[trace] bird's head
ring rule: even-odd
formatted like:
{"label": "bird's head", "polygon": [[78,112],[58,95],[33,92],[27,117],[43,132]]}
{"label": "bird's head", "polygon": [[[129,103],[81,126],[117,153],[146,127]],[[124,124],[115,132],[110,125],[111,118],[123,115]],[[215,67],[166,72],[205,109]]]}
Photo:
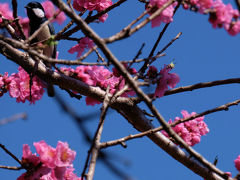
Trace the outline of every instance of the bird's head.
{"label": "bird's head", "polygon": [[40,20],[44,18],[46,18],[45,13],[45,12],[42,6],[39,2],[33,1],[29,3],[25,6],[25,7],[27,11],[28,18],[31,20],[29,21],[34,20]]}

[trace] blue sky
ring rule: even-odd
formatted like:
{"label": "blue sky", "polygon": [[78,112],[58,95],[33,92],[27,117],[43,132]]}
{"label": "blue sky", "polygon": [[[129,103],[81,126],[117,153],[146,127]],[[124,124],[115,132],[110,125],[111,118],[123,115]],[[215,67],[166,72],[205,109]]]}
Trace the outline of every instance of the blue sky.
{"label": "blue sky", "polygon": [[[213,29],[208,21],[208,17],[203,15],[184,10],[180,8],[177,13],[159,45],[158,51],[180,32],[184,34],[166,51],[167,55],[153,64],[160,69],[164,64],[168,64],[174,60],[176,65],[173,71],[179,75],[181,80],[177,87],[189,85],[202,82],[239,77],[239,35],[232,37],[223,29]],[[89,146],[85,143],[84,139],[72,119],[62,111],[54,98],[50,98],[45,94],[43,98],[34,105],[18,103],[7,94],[0,99],[0,119],[17,113],[24,112],[28,113],[28,121],[19,120],[0,127],[0,142],[21,159],[23,144],[29,144],[34,152],[33,142],[44,140],[52,146],[56,146],[58,140],[66,141],[77,154],[74,164],[77,174],[81,173]],[[115,164],[123,171],[138,180],[157,179],[186,179],[197,180],[202,178],[187,169],[146,138],[128,141],[126,150],[120,146],[110,147],[107,151],[115,155],[110,161]],[[233,162],[240,153],[239,134],[240,117],[239,106],[234,106],[227,111],[215,113],[205,117],[205,121],[208,125],[210,132],[202,138],[201,143],[193,147],[212,163],[217,155],[219,160],[217,166],[224,171],[229,171],[237,175]],[[196,90],[191,92],[181,93],[161,98],[153,103],[167,120],[181,115],[181,110],[201,112],[235,100],[239,99],[239,85],[234,84]],[[151,28],[150,23],[130,38],[108,45],[119,61],[133,58],[143,42],[146,43],[141,57],[147,57],[162,27]],[[90,25],[101,37],[107,37],[118,32],[140,14],[144,10],[144,6],[136,0],[130,0],[109,14],[109,17],[105,23]],[[102,140],[105,141],[115,139],[138,132],[126,120],[111,109],[105,123]],[[59,95],[81,116],[88,114],[96,114],[100,112],[101,105],[93,106],[86,106],[84,99],[79,101],[71,98],[64,92],[57,88]],[[119,179],[109,171],[100,160],[96,167],[95,179]],[[77,54],[71,55],[66,51],[76,43],[63,41],[58,44],[59,58],[74,59]],[[11,73],[17,71],[17,65],[0,55],[0,73],[7,71]],[[8,180],[16,179],[24,171],[16,172],[0,169],[0,178]],[[13,166],[18,164],[2,151],[0,151],[0,164]],[[85,125],[89,132],[93,135],[99,122],[97,117],[87,121]],[[19,1],[19,14],[26,17],[24,7],[29,1]],[[83,37],[82,33],[78,32],[73,37]],[[57,31],[64,27],[54,24]],[[127,167],[120,159],[128,162]],[[141,108],[146,108],[144,104],[140,104]]]}

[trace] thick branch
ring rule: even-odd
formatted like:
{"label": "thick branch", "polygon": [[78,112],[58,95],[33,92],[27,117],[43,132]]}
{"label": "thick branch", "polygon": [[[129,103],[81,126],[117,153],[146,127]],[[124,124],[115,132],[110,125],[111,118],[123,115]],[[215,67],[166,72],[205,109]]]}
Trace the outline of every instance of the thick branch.
{"label": "thick branch", "polygon": [[[152,104],[150,99],[144,95],[142,91],[137,86],[137,85],[126,69],[114,56],[107,47],[103,40],[96,33],[76,14],[65,4],[60,0],[51,0],[62,10],[80,26],[83,33],[91,38],[95,43],[102,51],[108,60],[114,64],[121,74],[125,77],[127,81],[136,92],[139,95],[144,98],[145,101],[149,107],[153,112],[154,115],[160,120],[162,120],[162,123],[169,134],[173,136],[174,134],[173,130],[166,123],[161,116],[156,110]],[[171,142],[160,133],[156,133],[149,136],[152,140],[173,157],[179,161],[190,169],[198,174],[203,177],[210,179],[223,179],[214,173],[213,173],[207,168],[202,167],[202,166],[188,158],[185,153],[178,148]],[[125,106],[120,107],[113,107],[116,109],[134,125],[134,127],[141,131],[147,130],[153,128],[151,124],[146,118],[141,110],[136,106],[129,107]],[[224,172],[221,171],[216,168],[212,167],[204,158],[201,158],[202,163],[204,159],[204,164],[216,172],[224,176]],[[181,142],[180,144],[185,146],[184,142],[175,135],[174,137],[178,143]],[[192,150],[190,151],[199,159],[200,159],[200,155]],[[186,147],[187,151],[191,148]],[[181,156],[179,152],[183,153]],[[172,0],[168,2],[173,2]]]}

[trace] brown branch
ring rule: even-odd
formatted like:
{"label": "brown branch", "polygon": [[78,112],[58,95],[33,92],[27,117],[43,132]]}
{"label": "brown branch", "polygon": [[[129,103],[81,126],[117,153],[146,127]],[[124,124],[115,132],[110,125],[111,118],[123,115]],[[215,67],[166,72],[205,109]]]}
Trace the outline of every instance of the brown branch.
{"label": "brown branch", "polygon": [[17,5],[17,0],[12,0],[12,4],[13,14],[14,19],[16,19],[16,24],[17,28],[20,33],[21,38],[24,40],[26,39],[25,35],[24,34],[22,26],[19,22],[18,13],[17,14],[17,9],[18,3]]}
{"label": "brown branch", "polygon": [[[45,66],[40,62],[36,68],[35,61],[25,53],[22,52],[14,48],[8,44],[0,40],[0,52],[9,59],[18,64],[22,66],[26,71],[30,72],[34,70],[35,74],[47,82],[51,82],[62,87],[67,89],[71,89],[74,91],[86,96],[89,96],[97,100],[102,101],[104,97],[104,92],[99,88],[91,87],[82,82],[64,75],[58,73],[51,70],[47,70]],[[193,159],[189,159],[185,152],[180,149],[173,143],[166,138],[157,133],[148,136],[149,138],[174,158],[186,166],[191,169],[196,173],[205,177],[208,177],[208,179],[222,179],[217,175],[213,173],[209,172],[209,169],[205,168],[197,163]],[[153,128],[150,122],[145,116],[143,112],[130,100],[126,98],[119,97],[116,102],[111,102],[111,107],[115,109],[125,117],[137,130],[141,131],[145,131]]]}
{"label": "brown branch", "polygon": [[216,86],[220,85],[231,84],[239,84],[240,82],[240,78],[231,78],[229,79],[219,80],[207,82],[199,83],[196,84],[183,87],[176,88],[171,90],[166,91],[164,95],[169,95],[183,92],[190,91],[194,91],[192,90],[203,88]]}
{"label": "brown branch", "polygon": [[[89,36],[102,51],[108,60],[112,62],[120,73],[121,73],[126,80],[140,97],[142,97],[149,108],[156,117],[161,123],[168,134],[175,139],[177,143],[183,147],[189,152],[191,156],[195,157],[198,161],[208,169],[207,171],[202,167],[195,163],[195,167],[191,166],[191,168],[187,162],[191,161],[189,160],[186,162],[182,161],[180,162],[185,165],[189,168],[203,177],[207,177],[209,179],[221,179],[216,173],[223,177],[226,174],[215,167],[201,156],[201,155],[196,152],[185,143],[171,128],[164,120],[160,114],[153,105],[151,99],[146,95],[142,91],[135,82],[131,76],[126,70],[124,66],[120,63],[107,47],[103,40],[78,16],[73,12],[69,8],[69,7],[60,0],[52,0],[55,4],[77,23],[81,28],[84,34]],[[159,141],[158,145],[160,145],[160,141],[164,142],[164,138],[157,133],[152,139],[154,142]],[[124,108],[120,110],[121,114],[129,120],[129,117],[127,116],[129,109],[126,111],[122,111],[125,109]],[[141,128],[142,131],[148,126],[149,129],[149,124],[145,124],[141,127],[139,121],[137,126]],[[168,147],[161,146],[164,150],[169,150],[170,146],[168,143]],[[173,157],[179,160],[180,157],[176,158],[176,153],[170,153]],[[153,18],[159,14],[155,13],[151,17]],[[216,172],[214,173],[210,173],[209,174],[209,170]],[[169,5],[174,1],[168,1],[172,2],[167,5]],[[137,110],[133,113],[136,113],[138,109],[134,109]],[[160,12],[158,9],[156,12]],[[146,21],[142,24],[147,23]],[[150,18],[148,22],[152,19]],[[136,29],[139,27],[137,25]]]}
{"label": "brown branch", "polygon": [[[88,16],[90,17],[85,20],[87,21],[85,22],[90,23],[102,15],[108,12],[116,7],[120,6],[122,3],[126,1],[127,0],[119,0],[119,1],[115,3],[111,6],[102,11],[97,14],[93,16]],[[65,38],[70,36],[74,33],[80,30],[80,27],[79,26],[75,26],[75,27],[68,31],[63,34],[62,37],[62,38],[66,37]]]}
{"label": "brown branch", "polygon": [[88,24],[92,22],[100,17],[104,14],[107,13],[113,9],[119,6],[126,1],[128,0],[119,0],[119,1],[113,4],[104,10],[99,12],[95,15],[94,16],[90,16],[85,19],[86,23],[88,23]]}
{"label": "brown branch", "polygon": [[[19,41],[13,39],[7,38],[1,35],[0,36],[0,40],[2,40],[7,43],[16,48],[19,49],[25,50],[27,52],[31,55],[35,56],[41,59],[42,60],[52,64],[56,64],[73,65],[91,65],[89,66],[96,65],[101,65],[106,66],[112,63],[106,62],[99,63],[99,62],[94,63],[84,62],[80,62],[84,59],[94,51],[97,47],[98,46],[96,46],[92,48],[77,60],[71,60],[55,59],[51,58],[39,53],[25,44]],[[131,62],[138,63],[144,61],[145,61],[149,58],[143,58],[145,59],[129,60],[124,60],[120,62],[123,63],[133,63]],[[164,54],[160,54],[150,58],[152,60],[154,60],[160,57],[162,57],[166,55]]]}
{"label": "brown branch", "polygon": [[[170,124],[172,128],[178,124],[186,122],[194,119],[200,117],[217,112],[222,111],[226,111],[230,108],[229,107],[237,105],[240,103],[240,100],[236,100],[236,101],[231,102],[220,106],[215,108],[204,111],[204,112],[193,115],[187,118],[181,119]],[[163,130],[163,127],[161,126],[138,134],[132,135],[127,136],[119,139],[106,142],[101,143],[100,148],[105,148],[116,145],[121,144],[126,141],[134,139],[143,137],[157,132]]]}
{"label": "brown branch", "polygon": [[[65,88],[69,88],[84,95],[90,96],[98,100],[103,101],[104,96],[104,92],[98,88],[90,87],[80,81],[68,77],[47,69],[42,63],[39,63],[38,67],[36,67],[35,71],[38,76],[47,82],[51,81]],[[185,152],[180,149],[176,147],[177,146],[159,133],[154,134],[147,136],[165,151],[177,160],[183,164],[196,173],[206,178],[211,179],[223,179],[216,174],[212,172],[209,168],[204,167],[200,164],[193,160],[193,158],[189,159]],[[102,51],[108,60],[112,62],[117,68],[121,72],[127,77],[127,81],[131,86],[136,85],[131,77],[125,69],[125,67],[120,63],[117,60],[112,54],[106,46],[102,39],[97,36],[81,18],[71,11],[69,7],[59,0],[54,0],[55,3],[69,16],[79,25],[85,34],[89,34]],[[147,120],[143,112],[136,106],[130,101],[119,101],[123,98],[119,98],[118,101],[111,104],[110,105],[125,117],[126,117],[129,122],[132,123],[135,128],[141,131],[144,131],[153,128],[152,124]],[[8,44],[0,40],[0,52],[5,56],[20,65],[26,70],[31,72],[34,69],[35,61],[24,53],[20,52]]]}
{"label": "brown branch", "polygon": [[[109,99],[108,95],[109,93],[110,87],[108,86],[105,97],[103,103],[101,111],[102,111],[101,114],[100,119],[97,130],[96,130],[92,144],[92,145],[89,151],[88,150],[88,155],[85,164],[84,169],[82,173],[82,177],[84,177],[85,176],[87,180],[92,180],[94,175],[96,163],[100,148],[99,147],[102,133],[103,129],[103,126],[105,118],[109,105]],[[87,165],[89,161],[90,160],[88,173],[86,175],[85,172],[87,168]],[[90,158],[90,154],[91,156],[91,161]]]}
{"label": "brown branch", "polygon": [[4,145],[0,144],[0,148],[1,148],[9,155],[22,166],[22,162],[13,154],[6,148],[5,147]]}
{"label": "brown branch", "polygon": [[[146,103],[149,107],[154,115],[156,116],[158,120],[161,120],[167,133],[176,140],[176,142],[186,149],[192,156],[197,158],[207,169],[203,167],[197,163],[185,158],[187,156],[179,156],[179,148],[176,153],[176,147],[172,145],[167,144],[167,148],[165,145],[165,139],[158,133],[157,133],[150,137],[153,141],[159,145],[173,157],[180,161],[183,164],[195,172],[203,177],[207,177],[209,179],[221,179],[217,174],[224,176],[224,172],[223,172],[216,168],[211,166],[211,163],[207,162],[204,158],[187,146],[185,142],[179,137],[176,134],[164,120],[156,109],[152,104],[151,99],[141,91],[141,89],[137,87],[137,85],[125,68],[114,56],[106,46],[103,40],[78,16],[73,12],[71,10],[67,5],[60,0],[51,0],[62,10],[80,26],[84,34],[89,36],[102,51],[108,60],[111,61],[135,91],[139,95],[144,99]],[[149,122],[145,121],[145,115],[139,119],[137,124],[134,124],[136,120],[129,117],[128,115],[132,115],[138,112],[141,114],[138,109],[138,107],[134,107],[130,108],[135,111],[133,112],[129,112],[130,109],[125,109],[126,105],[120,108],[122,109],[117,108],[118,111],[132,123],[133,123],[136,128],[142,131],[147,128],[152,128]],[[141,125],[140,121],[141,118],[143,120]],[[209,173],[212,171],[218,174],[213,173]],[[136,116],[139,117],[139,115]],[[208,170],[211,169],[211,171]],[[185,152],[180,152],[183,153]]]}
{"label": "brown branch", "polygon": [[[160,33],[150,53],[148,57],[152,57],[153,56],[156,49],[159,43],[167,29],[171,22],[166,24],[165,25],[163,29]],[[142,67],[139,71],[139,74],[142,75],[143,75],[148,67],[151,63],[148,61],[150,60],[146,61]],[[174,8],[173,17],[180,6],[181,3],[178,3],[177,7],[175,9]]]}
{"label": "brown branch", "polygon": [[20,170],[24,168],[22,167],[8,166],[1,165],[0,166],[1,169],[14,170]]}
{"label": "brown branch", "polygon": [[[182,32],[179,32],[176,37],[171,40],[165,47],[158,52],[157,51],[157,55],[161,54],[171,45],[182,35]],[[145,71],[148,66],[149,68],[149,65],[153,63],[156,59],[154,58],[151,59],[151,58],[148,59],[150,60],[146,61],[145,62],[145,63],[139,71],[141,75],[142,74],[145,72]],[[152,56],[152,55],[150,56],[149,54],[149,57],[153,57]]]}
{"label": "brown branch", "polygon": [[27,114],[25,113],[19,113],[21,114],[17,114],[7,118],[1,119],[0,120],[0,126],[1,126],[14,121],[20,119],[26,120],[27,118]]}
{"label": "brown branch", "polygon": [[[169,90],[168,90],[164,93],[164,97],[165,96],[171,95],[184,92],[191,91],[198,89],[204,88],[217,86],[221,85],[232,84],[239,84],[240,82],[240,78],[229,78],[231,79],[218,80],[214,81],[206,82],[199,83],[187,86],[185,86]],[[142,98],[138,97],[132,97],[130,98],[135,104],[142,102]],[[151,98],[153,98],[154,94],[149,94],[148,96]]]}
{"label": "brown branch", "polygon": [[108,38],[104,39],[105,43],[110,43],[128,37],[142,28],[148,23],[159,15],[169,6],[176,1],[174,0],[170,0],[167,2],[160,8],[156,11],[150,16],[143,21],[135,27],[131,29],[130,29],[132,26],[134,24],[149,12],[147,11],[146,11],[141,15],[134,21],[133,22],[135,23],[132,23],[125,28],[121,31],[115,35],[112,36]]}
{"label": "brown branch", "polygon": [[[64,33],[73,25],[74,21],[72,19],[64,28],[55,35],[54,40],[58,40],[67,38],[69,36],[61,37],[63,36],[63,32]],[[83,12],[79,13],[79,16],[82,16],[86,11],[85,9]]]}

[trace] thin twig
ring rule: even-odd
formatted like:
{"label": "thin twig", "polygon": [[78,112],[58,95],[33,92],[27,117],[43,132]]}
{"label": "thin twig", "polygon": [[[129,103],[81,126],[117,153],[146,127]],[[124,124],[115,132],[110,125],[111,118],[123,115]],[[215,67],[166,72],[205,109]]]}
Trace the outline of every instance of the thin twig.
{"label": "thin twig", "polygon": [[[200,117],[217,112],[222,111],[227,111],[229,107],[237,105],[240,103],[240,100],[236,100],[236,101],[231,102],[220,106],[215,108],[204,111],[204,112],[193,115],[187,118],[181,119],[170,124],[171,127],[173,127],[177,125],[178,124],[192,120],[196,118]],[[137,134],[133,135],[129,135],[125,137],[119,139],[106,142],[102,142],[100,146],[100,148],[104,148],[120,144],[129,140],[130,140],[143,137],[157,132],[163,130],[163,127],[162,126]]]}
{"label": "thin twig", "polygon": [[[156,11],[149,17],[145,19],[145,20],[140,23],[135,27],[131,29],[129,27],[133,26],[131,25],[133,24],[128,25],[128,26],[118,33],[117,34],[105,39],[104,40],[105,43],[110,43],[128,37],[142,28],[148,23],[155,18],[160,14],[169,6],[175,2],[175,0],[171,0],[167,2],[164,5]],[[143,13],[135,20],[138,20],[142,18],[144,16],[150,11],[148,10]],[[135,25],[135,23],[137,22],[133,21]]]}
{"label": "thin twig", "polygon": [[[62,36],[64,32],[65,33],[73,24],[74,22],[72,19],[65,27],[54,36],[54,40],[58,40],[62,39]],[[81,16],[87,11],[85,10],[80,13],[79,12],[79,16]],[[63,38],[63,40],[64,39],[68,37],[69,36],[65,36],[65,38]]]}
{"label": "thin twig", "polygon": [[1,165],[0,166],[1,169],[14,170],[20,170],[24,168],[22,167],[8,166]]}
{"label": "thin twig", "polygon": [[240,0],[235,0],[235,2],[238,8],[238,11],[240,11]]}
{"label": "thin twig", "polygon": [[86,23],[90,24],[88,23],[92,22],[100,17],[106,13],[119,6],[126,1],[128,0],[119,0],[119,1],[113,4],[104,10],[99,12],[95,15],[94,16],[90,16],[85,19]]}
{"label": "thin twig", "polygon": [[[148,57],[152,57],[153,56],[156,49],[158,45],[164,34],[169,26],[171,22],[166,24],[165,25],[163,29],[160,33],[150,53]],[[139,71],[140,76],[144,74],[149,65],[150,65],[149,60],[148,61],[147,60]],[[180,6],[181,3],[178,3],[177,7],[174,9],[173,15],[173,17]]]}
{"label": "thin twig", "polygon": [[[114,8],[120,5],[121,4],[127,0],[119,0],[119,1],[115,3],[111,6],[102,11],[97,14],[93,16],[90,16],[89,19],[86,19],[87,23],[89,23],[93,21],[102,15],[108,12]],[[64,33],[61,38],[64,38],[65,36],[65,38],[70,36],[74,33],[80,30],[80,27],[78,26],[73,27],[71,30],[70,30]]]}
{"label": "thin twig", "polygon": [[20,119],[26,120],[27,116],[27,114],[25,113],[19,113],[21,114],[17,114],[10,117],[6,118],[0,120],[0,126],[1,126],[14,121]]}
{"label": "thin twig", "polygon": [[6,148],[5,147],[4,145],[0,144],[0,148],[1,148],[8,154],[16,161],[22,166],[22,162],[13,154]]}
{"label": "thin twig", "polygon": [[[164,97],[165,96],[171,95],[184,92],[191,91],[198,89],[211,87],[223,85],[230,84],[239,84],[240,82],[240,78],[231,78],[229,79],[219,80],[207,82],[203,82],[187,86],[179,87],[174,89],[168,90],[164,93]],[[138,97],[132,97],[130,98],[134,103],[138,103],[142,102],[142,98]],[[153,98],[154,94],[149,94],[148,96],[151,98]]]}
{"label": "thin twig", "polygon": [[[88,152],[88,154],[82,174],[82,178],[83,177],[85,176],[87,180],[91,180],[93,179],[96,163],[97,158],[99,153],[100,148],[99,147],[102,133],[103,129],[103,126],[107,110],[108,110],[109,104],[109,99],[108,95],[109,93],[110,87],[108,86],[105,97],[103,102],[101,116],[100,115],[100,120],[98,126],[98,127],[94,136],[94,137],[91,148],[90,149]],[[90,162],[89,165],[89,169],[87,174],[85,174],[89,160],[91,161]],[[91,156],[91,160],[90,160],[90,156]]]}
{"label": "thin twig", "polygon": [[12,0],[12,4],[13,14],[14,19],[16,19],[16,22],[17,28],[20,33],[21,38],[24,40],[26,39],[25,34],[24,34],[22,26],[19,22],[19,20],[17,10],[18,7],[17,0]]}

